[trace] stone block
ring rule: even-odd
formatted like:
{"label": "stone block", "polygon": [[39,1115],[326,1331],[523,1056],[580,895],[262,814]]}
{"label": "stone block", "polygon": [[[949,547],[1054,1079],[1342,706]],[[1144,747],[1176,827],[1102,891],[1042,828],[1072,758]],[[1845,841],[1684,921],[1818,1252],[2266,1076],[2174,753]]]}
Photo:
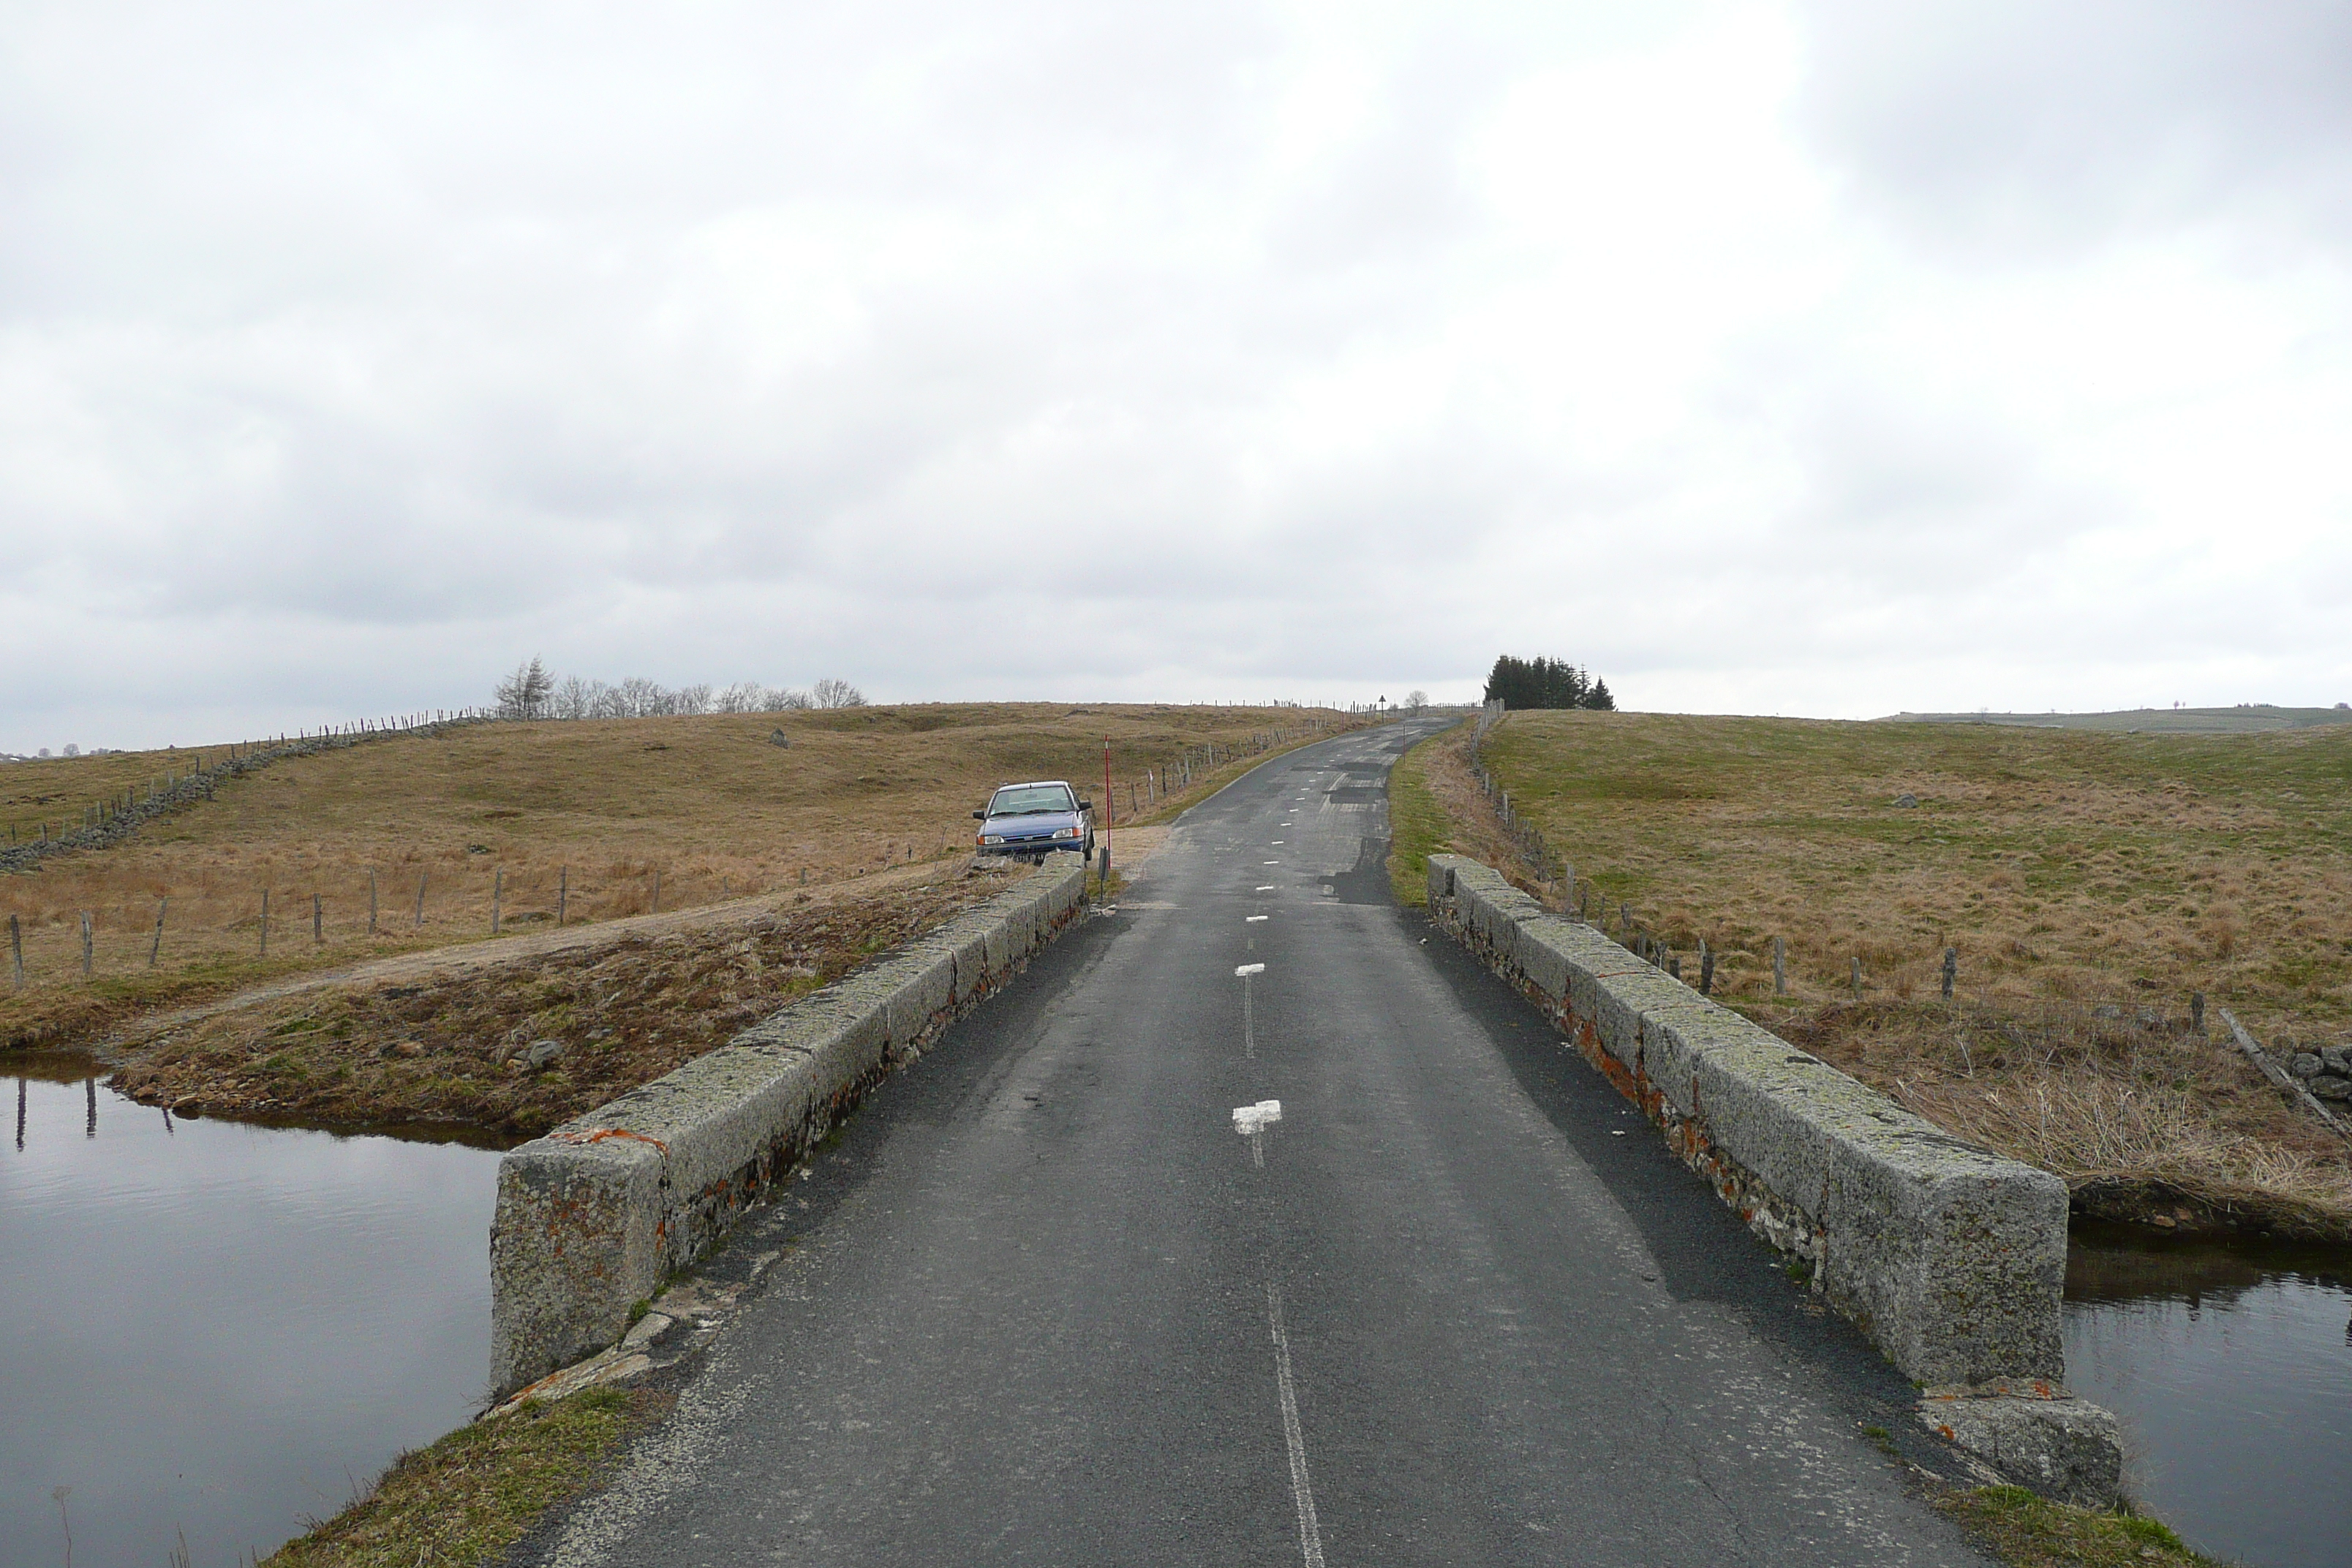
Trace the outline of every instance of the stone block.
{"label": "stone block", "polygon": [[986,935],[991,924],[984,916],[967,914],[951,922],[941,939],[950,947],[954,963],[955,1003],[960,1007],[968,1005],[988,992],[992,984],[986,954]]}
{"label": "stone block", "polygon": [[625,1329],[631,1306],[651,1295],[661,1279],[658,1233],[663,1157],[652,1145],[616,1138],[583,1144],[541,1138],[509,1152],[501,1160],[491,1241],[491,1280],[498,1309],[492,1316],[491,1383],[500,1394],[613,1342]]}
{"label": "stone block", "polygon": [[1567,921],[1544,914],[1521,927],[1514,958],[1520,979],[1538,992],[1552,1007],[1562,1005],[1568,994],[1570,972],[1577,946],[1572,938],[1576,928]]}
{"label": "stone block", "polygon": [[1016,945],[1016,938],[1008,921],[998,917],[991,921],[984,931],[984,963],[989,985],[1001,985],[1013,973],[1022,949]]}
{"label": "stone block", "polygon": [[1918,1410],[1922,1423],[1960,1448],[1990,1464],[2004,1477],[2043,1496],[2088,1508],[2111,1509],[2125,1500],[2122,1447],[2116,1418],[2102,1407],[2072,1396],[2042,1397],[1930,1391]]}
{"label": "stone block", "polygon": [[953,950],[935,942],[928,942],[893,965],[898,971],[887,1003],[888,1041],[892,1053],[902,1053],[919,1043],[933,1026],[944,1020],[955,1004],[955,957]]}

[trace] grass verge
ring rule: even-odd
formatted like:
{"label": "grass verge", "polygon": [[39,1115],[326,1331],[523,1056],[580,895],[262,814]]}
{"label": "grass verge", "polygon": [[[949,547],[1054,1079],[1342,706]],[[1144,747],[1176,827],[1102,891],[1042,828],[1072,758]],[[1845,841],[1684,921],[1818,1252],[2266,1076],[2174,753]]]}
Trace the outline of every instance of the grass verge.
{"label": "grass verge", "polygon": [[1429,771],[1443,746],[1457,739],[1461,731],[1454,729],[1418,743],[1395,763],[1389,776],[1388,794],[1390,844],[1389,870],[1394,895],[1400,906],[1423,908],[1427,901],[1427,864],[1430,854],[1440,852],[1447,841],[1448,820],[1433,790]]}
{"label": "grass verge", "polygon": [[553,1509],[583,1494],[604,1475],[626,1436],[659,1416],[664,1401],[651,1392],[597,1388],[547,1404],[529,1403],[511,1415],[469,1425],[394,1461],[367,1497],[278,1549],[265,1562],[271,1568],[469,1568],[493,1561]]}
{"label": "grass verge", "polygon": [[2148,1563],[2178,1565],[2181,1568],[2220,1568],[2218,1561],[2189,1549],[2168,1527],[2150,1519],[2084,1509],[2046,1500],[2021,1487],[1998,1486],[1969,1489],[1936,1499],[1934,1507],[1958,1523],[1972,1541],[2010,1568],[2142,1568]]}

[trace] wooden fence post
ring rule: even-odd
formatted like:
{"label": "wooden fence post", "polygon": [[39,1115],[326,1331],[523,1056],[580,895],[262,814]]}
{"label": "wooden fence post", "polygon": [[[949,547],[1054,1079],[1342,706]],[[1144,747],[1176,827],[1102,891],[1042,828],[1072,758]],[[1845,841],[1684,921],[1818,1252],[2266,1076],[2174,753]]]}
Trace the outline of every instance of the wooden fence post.
{"label": "wooden fence post", "polygon": [[82,946],[82,971],[86,977],[93,973],[93,936],[90,914],[83,910],[80,914],[80,928]]}
{"label": "wooden fence post", "polygon": [[1948,1003],[1953,999],[1957,970],[1957,947],[1947,946],[1944,953],[1941,973],[1941,998]]}
{"label": "wooden fence post", "polygon": [[1786,949],[1784,937],[1776,936],[1773,940],[1773,984],[1775,995],[1785,995],[1787,991],[1785,963]]}
{"label": "wooden fence post", "polygon": [[151,970],[156,967],[159,959],[161,939],[163,932],[168,904],[168,897],[159,900],[158,911],[151,948],[149,965]]}
{"label": "wooden fence post", "polygon": [[559,876],[559,900],[556,917],[559,927],[564,924],[568,890],[568,867],[560,868]]}
{"label": "wooden fence post", "polygon": [[1701,965],[1698,990],[1702,996],[1710,995],[1716,963],[1715,954],[1702,938],[1699,944]]}
{"label": "wooden fence post", "polygon": [[657,913],[661,879],[661,872],[657,869],[654,872],[649,913]]}
{"label": "wooden fence post", "polygon": [[313,898],[313,921],[314,944],[323,945],[322,896],[314,891]]}
{"label": "wooden fence post", "polygon": [[25,979],[20,922],[18,915],[11,914],[9,922],[14,976],[15,984],[20,987],[25,984]]}
{"label": "wooden fence post", "polygon": [[420,929],[425,922],[425,904],[429,870],[420,872],[415,902],[415,926]]}

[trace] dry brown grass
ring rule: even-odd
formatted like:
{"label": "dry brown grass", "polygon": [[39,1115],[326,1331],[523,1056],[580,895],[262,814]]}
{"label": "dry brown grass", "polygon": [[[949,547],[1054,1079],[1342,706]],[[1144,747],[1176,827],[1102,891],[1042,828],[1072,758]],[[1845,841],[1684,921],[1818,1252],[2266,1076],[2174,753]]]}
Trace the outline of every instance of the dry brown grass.
{"label": "dry brown grass", "polygon": [[[1525,713],[1510,715],[1486,743],[1488,765],[1592,892],[1612,934],[1629,906],[1636,926],[1693,956],[1702,939],[1718,954],[1717,994],[1957,1131],[2059,1172],[2084,1191],[2138,1184],[2201,1215],[2258,1211],[2261,1223],[2342,1234],[2352,1222],[2352,1179],[2343,1145],[2280,1100],[2228,1045],[2212,1011],[2229,1005],[2265,1039],[2343,1039],[2352,1029],[2352,731],[2336,729],[2214,737],[1618,714]],[[1457,756],[1427,767],[1465,851],[1509,868]],[[1772,938],[1787,942],[1790,995],[1772,994]],[[1960,954],[1954,1005],[1939,997],[1945,947]],[[2187,1029],[2189,996],[2207,995],[2210,1036]],[[1849,986],[1856,956],[1865,977],[1859,1002]]]}
{"label": "dry brown grass", "polygon": [[[551,923],[564,884],[567,921],[597,921],[646,910],[658,886],[663,910],[855,878],[887,866],[958,857],[970,850],[971,810],[1005,779],[1066,776],[1098,794],[1105,737],[1111,741],[1121,820],[1127,817],[1126,781],[1206,742],[1232,750],[1270,729],[1352,723],[1345,717],[1290,708],[942,704],[793,713],[470,726],[433,736],[401,736],[272,765],[111,849],[59,857],[0,880],[0,914],[20,920],[29,985],[0,992],[0,1043],[66,1043],[146,1006],[216,994],[271,976],[487,937],[496,886],[509,932]],[[0,773],[26,801],[78,801],[187,765],[187,752],[20,763]],[[93,916],[95,975],[82,978],[79,916]],[[170,901],[159,966],[147,968],[158,904]],[[263,891],[271,900],[268,960],[259,953]],[[368,933],[370,876],[376,879],[378,929]],[[1182,798],[1195,798],[1234,771],[1223,767]],[[425,887],[424,925],[415,922],[418,882]],[[312,898],[322,916],[313,941]]]}
{"label": "dry brown grass", "polygon": [[[178,1020],[166,1018],[131,1026],[115,1047],[122,1062],[112,1085],[131,1097],[181,1111],[335,1125],[455,1124],[505,1137],[530,1137],[681,1066],[782,1006],[1000,891],[1025,868],[998,864],[803,908],[797,904],[669,934],[633,933],[605,943],[394,984],[337,985]],[[526,1052],[542,1039],[563,1047],[555,1063],[534,1071]]]}

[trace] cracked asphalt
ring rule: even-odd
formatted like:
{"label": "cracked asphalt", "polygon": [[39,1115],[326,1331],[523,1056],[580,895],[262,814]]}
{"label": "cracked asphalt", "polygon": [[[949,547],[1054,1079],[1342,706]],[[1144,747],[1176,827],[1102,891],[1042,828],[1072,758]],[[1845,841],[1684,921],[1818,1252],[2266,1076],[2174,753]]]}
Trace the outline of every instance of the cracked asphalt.
{"label": "cracked asphalt", "polygon": [[[614,1480],[526,1542],[515,1560],[543,1564],[1255,1563],[1935,1564],[1983,1562],[1915,1494],[1873,1426],[1932,1470],[1942,1458],[1915,1426],[1911,1389],[1848,1325],[1824,1313],[1536,1013],[1389,896],[1384,868],[1386,768],[1431,722],[1355,732],[1275,759],[1187,815],[1116,911],[1091,918],[887,1086],[711,1266],[721,1275],[781,1250],[709,1352],[684,1374],[673,1416],[630,1448]],[[1237,1132],[1233,1111],[1278,1100],[1280,1119]]]}

